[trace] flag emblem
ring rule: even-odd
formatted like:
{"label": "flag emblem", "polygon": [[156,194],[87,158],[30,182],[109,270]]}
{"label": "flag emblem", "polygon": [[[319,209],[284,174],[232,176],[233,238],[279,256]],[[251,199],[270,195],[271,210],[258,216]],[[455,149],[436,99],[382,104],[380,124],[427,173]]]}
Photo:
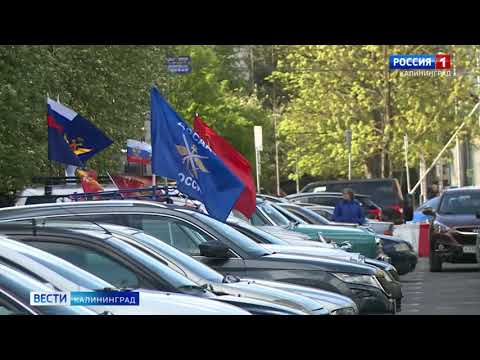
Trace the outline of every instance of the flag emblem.
{"label": "flag emblem", "polygon": [[190,174],[196,178],[198,178],[198,174],[197,169],[203,172],[208,173],[208,171],[203,163],[201,159],[207,159],[207,156],[202,156],[198,155],[197,151],[198,151],[197,147],[194,143],[190,148],[186,138],[183,133],[183,138],[185,146],[180,145],[176,145],[177,150],[183,158],[182,159],[182,163],[187,166],[187,170],[188,170]]}

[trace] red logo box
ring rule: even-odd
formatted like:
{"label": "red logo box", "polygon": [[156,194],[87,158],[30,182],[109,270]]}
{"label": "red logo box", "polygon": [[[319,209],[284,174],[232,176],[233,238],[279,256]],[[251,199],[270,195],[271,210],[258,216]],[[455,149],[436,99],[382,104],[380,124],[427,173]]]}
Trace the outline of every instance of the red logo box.
{"label": "red logo box", "polygon": [[451,67],[451,58],[449,54],[436,54],[435,57],[435,69],[438,70],[449,70]]}

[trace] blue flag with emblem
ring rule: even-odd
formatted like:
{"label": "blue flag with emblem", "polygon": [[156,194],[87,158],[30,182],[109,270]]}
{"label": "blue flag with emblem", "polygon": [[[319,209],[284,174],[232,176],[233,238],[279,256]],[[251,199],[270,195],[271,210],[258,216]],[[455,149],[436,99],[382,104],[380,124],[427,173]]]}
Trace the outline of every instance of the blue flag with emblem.
{"label": "blue flag with emblem", "polygon": [[47,98],[47,105],[48,145],[48,159],[57,161],[64,164],[81,167],[85,166],[86,161],[99,152],[111,145],[113,141],[107,137],[104,133],[89,121],[71,109],[54,100]]}
{"label": "blue flag with emblem", "polygon": [[178,190],[187,195],[202,202],[211,216],[221,221],[225,221],[239,196],[245,187],[238,177],[232,173],[203,140],[186,123],[172,108],[160,94],[154,86],[151,91],[151,123],[152,155],[151,164],[153,174],[176,180]]}

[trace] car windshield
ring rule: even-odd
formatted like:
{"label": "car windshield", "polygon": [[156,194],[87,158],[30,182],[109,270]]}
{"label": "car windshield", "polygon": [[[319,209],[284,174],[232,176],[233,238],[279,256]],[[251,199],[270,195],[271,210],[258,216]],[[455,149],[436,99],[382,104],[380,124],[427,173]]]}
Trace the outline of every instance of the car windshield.
{"label": "car windshield", "polygon": [[259,245],[254,241],[240,232],[230,226],[226,224],[216,220],[204,214],[194,212],[190,212],[193,216],[210,226],[215,230],[223,235],[244,251],[248,253],[253,256],[262,256],[272,254],[264,248]]}
{"label": "car windshield", "polygon": [[[13,243],[8,243],[8,247],[28,257],[52,271],[56,273],[75,284],[86,289],[100,289],[108,287],[112,287],[112,285],[90,273],[58,257],[34,247],[28,246],[22,243],[15,244]],[[31,244],[35,247],[35,242]]]}
{"label": "car windshield", "polygon": [[[41,292],[51,292],[53,289],[37,280],[27,275],[0,264],[0,283],[3,289],[14,295],[22,301],[23,303],[28,305],[30,302],[30,293],[34,291]],[[40,314],[51,315],[94,315],[94,312],[82,306],[29,306]]]}
{"label": "car windshield", "polygon": [[274,223],[274,225],[279,226],[289,226],[291,222],[290,221],[290,220],[281,213],[270,204],[266,202],[262,202],[257,204],[257,207],[261,209]]}
{"label": "car windshield", "polygon": [[299,216],[300,218],[300,216],[307,222],[313,224],[328,225],[330,222],[322,216],[320,215],[314,211],[308,208],[298,207],[293,207],[285,206],[284,208],[293,212]]}
{"label": "car windshield", "polygon": [[123,240],[121,235],[116,235],[107,240],[108,242],[120,250],[124,254],[145,266],[151,271],[155,272],[160,278],[175,288],[181,290],[189,289],[193,292],[205,292],[200,286],[171,268],[157,259],[141,250],[134,247]]}
{"label": "car windshield", "polygon": [[141,243],[156,251],[163,256],[167,258],[176,265],[194,274],[200,278],[211,282],[220,283],[223,281],[224,276],[216,271],[191,257],[160,240],[143,232],[139,232],[131,236]]}
{"label": "car windshield", "polygon": [[273,205],[273,207],[277,210],[289,220],[290,222],[300,224],[307,224],[307,222],[303,219],[288,209],[277,205]]}
{"label": "car windshield", "polygon": [[453,192],[444,194],[440,204],[440,207],[438,211],[439,214],[450,215],[459,215],[476,214],[480,209],[480,191],[455,191]]}
{"label": "car windshield", "polygon": [[240,230],[238,231],[244,232],[245,230],[246,235],[252,234],[254,236],[254,240],[266,244],[285,245],[289,244],[283,240],[278,238],[271,234],[260,229],[245,222],[237,223],[234,226]]}

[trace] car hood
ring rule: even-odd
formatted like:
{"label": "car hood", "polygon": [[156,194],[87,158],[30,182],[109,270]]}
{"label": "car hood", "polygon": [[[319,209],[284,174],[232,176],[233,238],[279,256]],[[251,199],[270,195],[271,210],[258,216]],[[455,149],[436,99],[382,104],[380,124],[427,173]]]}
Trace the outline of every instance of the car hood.
{"label": "car hood", "polygon": [[283,240],[292,246],[303,247],[321,248],[324,249],[335,249],[336,247],[334,244],[315,241],[309,240],[293,240],[285,238],[281,240]]}
{"label": "car hood", "polygon": [[302,295],[321,302],[326,309],[331,312],[343,308],[351,307],[358,310],[356,304],[348,297],[335,293],[324,290],[288,283],[282,282],[257,279],[252,279],[242,278],[242,280],[265,286],[290,292]]}
{"label": "car hood", "polygon": [[320,257],[331,258],[340,260],[345,261],[352,261],[358,263],[363,263],[363,256],[358,253],[352,253],[337,249],[320,248],[301,246],[275,245],[273,244],[259,244],[263,247],[273,252],[283,254],[294,254],[307,256]]}
{"label": "car hood", "polygon": [[276,226],[259,226],[259,228],[273,235],[285,240],[289,239],[294,240],[302,240],[309,241],[309,239],[308,235],[307,235],[290,230],[287,229],[282,227]]}
{"label": "car hood", "polygon": [[480,219],[476,218],[475,214],[459,215],[448,215],[436,214],[435,220],[449,227],[466,227],[473,226],[480,227]]}
{"label": "car hood", "polygon": [[346,240],[354,238],[357,239],[361,239],[374,238],[376,235],[371,233],[366,230],[359,228],[348,227],[342,226],[320,225],[302,224],[291,226],[291,230],[299,231],[301,232],[310,234],[319,233],[327,238],[337,238]]}
{"label": "car hood", "polygon": [[397,237],[387,235],[383,235],[379,234],[377,236],[382,240],[389,242],[400,243],[408,243],[408,241],[402,239]]}
{"label": "car hood", "polygon": [[274,253],[274,254],[263,255],[262,260],[271,261],[281,263],[285,269],[304,270],[314,270],[330,272],[339,272],[370,275],[375,275],[376,269],[371,266],[329,258],[318,257],[289,254]]}
{"label": "car hood", "polygon": [[168,293],[146,290],[138,290],[140,293],[139,302],[139,306],[93,306],[89,308],[99,313],[106,311],[110,311],[116,315],[250,315],[250,313],[239,308],[231,305],[213,300],[186,295]]}
{"label": "car hood", "polygon": [[290,307],[304,312],[313,313],[324,308],[323,304],[310,298],[291,292],[278,289],[255,283],[254,281],[242,280],[234,283],[231,283],[211,284],[215,292],[222,292],[237,297],[245,297],[269,302],[278,305]]}

